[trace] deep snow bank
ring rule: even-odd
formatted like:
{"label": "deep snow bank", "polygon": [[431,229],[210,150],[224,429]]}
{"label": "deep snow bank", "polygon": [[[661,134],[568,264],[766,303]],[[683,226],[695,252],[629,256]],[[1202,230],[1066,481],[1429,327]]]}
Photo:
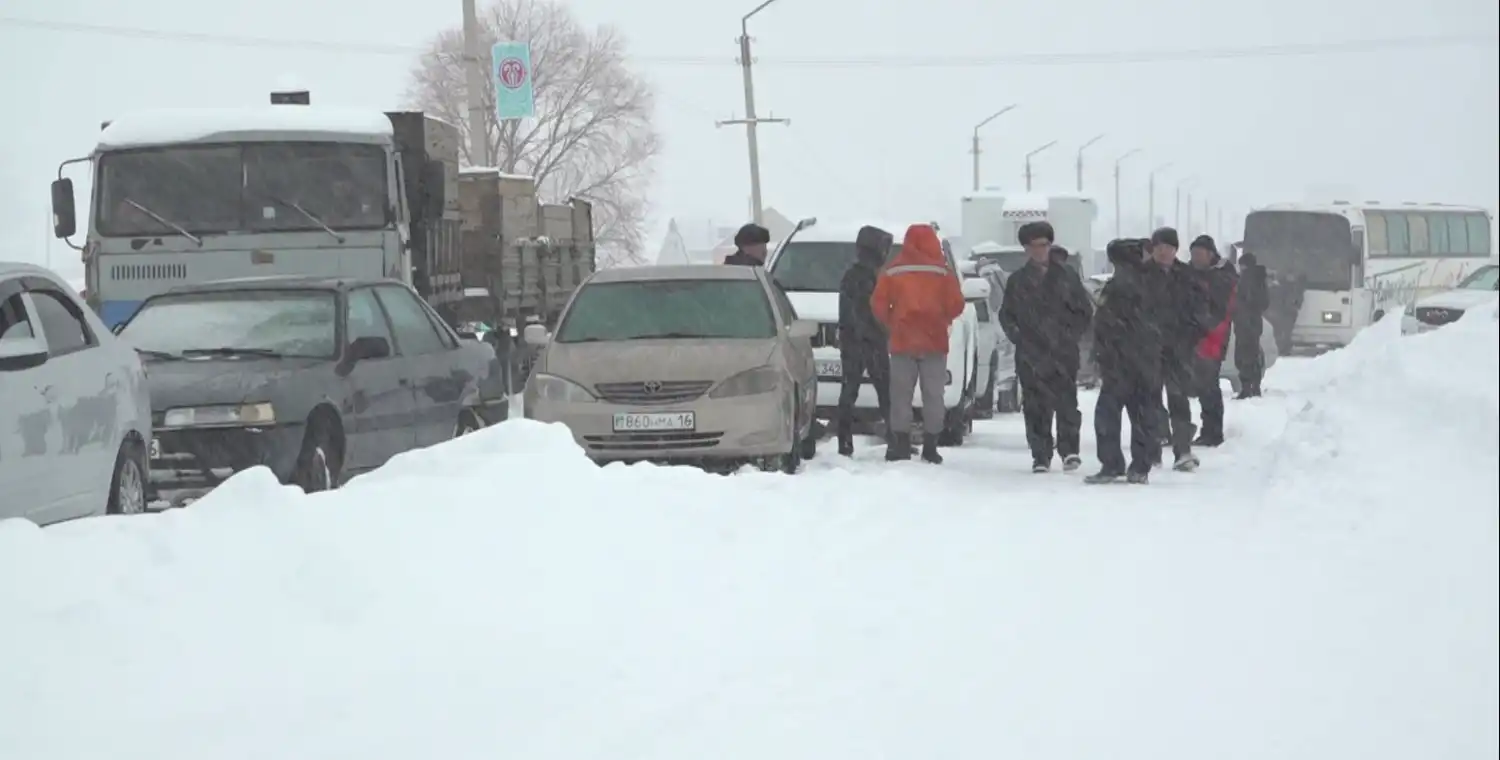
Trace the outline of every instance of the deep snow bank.
{"label": "deep snow bank", "polygon": [[15,521],[0,526],[0,757],[183,760],[494,758],[704,760],[892,758],[1374,758],[1494,758],[1497,681],[1496,332],[1475,320],[1417,338],[1397,339],[1384,323],[1343,353],[1279,366],[1268,382],[1280,395],[1230,406],[1232,442],[1210,453],[1197,476],[1161,475],[1150,488],[1083,488],[1074,476],[1027,476],[1019,426],[1005,419],[974,438],[995,447],[956,451],[943,469],[818,459],[802,477],[750,474],[721,478],[685,469],[593,467],[560,429],[518,421],[400,459],[335,493],[306,496],[252,470],[189,509],[138,519],[101,519],[41,530]]}

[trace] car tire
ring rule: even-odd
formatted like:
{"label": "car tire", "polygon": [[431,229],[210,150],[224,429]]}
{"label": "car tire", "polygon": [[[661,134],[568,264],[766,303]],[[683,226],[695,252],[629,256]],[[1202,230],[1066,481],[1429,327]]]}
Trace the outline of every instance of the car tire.
{"label": "car tire", "polygon": [[126,515],[145,513],[149,472],[145,462],[144,447],[134,440],[128,439],[121,443],[116,458],[106,503],[105,513],[112,515]]}
{"label": "car tire", "polygon": [[326,428],[326,424],[315,419],[309,421],[293,478],[295,484],[309,494],[336,489],[340,483],[340,469],[339,452],[333,442],[335,436]]}
{"label": "car tire", "polygon": [[465,409],[460,412],[456,423],[453,437],[458,438],[485,428],[485,424],[483,420],[475,410],[469,409]]}
{"label": "car tire", "polygon": [[993,413],[996,409],[996,395],[998,379],[998,351],[990,358],[990,370],[988,374],[986,389],[978,401],[978,409],[983,412]]}
{"label": "car tire", "polygon": [[1016,413],[1020,411],[1020,385],[1018,379],[1014,379],[1010,388],[1001,392],[997,399],[998,411],[1005,413]]}
{"label": "car tire", "polygon": [[766,472],[779,472],[787,474],[796,474],[801,466],[807,439],[799,437],[798,423],[800,419],[800,401],[793,400],[792,430],[792,443],[790,451],[784,454],[771,456],[761,462],[760,469]]}

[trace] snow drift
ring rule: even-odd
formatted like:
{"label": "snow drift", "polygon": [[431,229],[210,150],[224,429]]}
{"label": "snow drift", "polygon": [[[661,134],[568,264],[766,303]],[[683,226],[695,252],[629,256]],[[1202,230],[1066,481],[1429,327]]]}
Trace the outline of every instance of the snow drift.
{"label": "snow drift", "polygon": [[144,518],[91,520],[42,530],[16,521],[0,524],[0,757],[14,760],[97,757],[156,760],[494,758],[705,760],[891,758],[1308,758],[1493,758],[1497,752],[1497,616],[1500,339],[1493,320],[1476,318],[1405,340],[1385,321],[1344,351],[1309,362],[1280,362],[1266,382],[1275,395],[1230,406],[1230,443],[1209,453],[1197,475],[1161,474],[1151,487],[1082,487],[1075,476],[1031,476],[1016,421],[993,422],[942,468],[820,458],[800,477],[760,474],[717,477],[686,469],[590,465],[563,430],[521,420],[404,457],[334,493],[307,496],[248,471],[190,509]]}

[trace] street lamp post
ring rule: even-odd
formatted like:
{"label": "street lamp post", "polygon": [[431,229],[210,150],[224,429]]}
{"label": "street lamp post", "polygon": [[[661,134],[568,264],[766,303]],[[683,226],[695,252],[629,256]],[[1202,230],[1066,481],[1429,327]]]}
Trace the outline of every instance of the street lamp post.
{"label": "street lamp post", "polygon": [[1083,190],[1083,178],[1084,174],[1083,159],[1084,151],[1104,138],[1106,134],[1100,134],[1081,144],[1077,151],[1076,160],[1076,190],[1081,193]]}
{"label": "street lamp post", "polygon": [[1115,236],[1118,240],[1121,235],[1122,224],[1121,215],[1121,164],[1127,159],[1142,152],[1141,148],[1135,148],[1119,156],[1114,163],[1113,177],[1114,181],[1114,196]]}
{"label": "street lamp post", "polygon": [[1148,225],[1154,229],[1157,224],[1155,214],[1155,205],[1156,175],[1161,172],[1173,167],[1173,162],[1168,162],[1152,169],[1148,178]]}
{"label": "street lamp post", "polygon": [[1025,185],[1028,192],[1032,190],[1033,185],[1032,181],[1033,177],[1031,159],[1035,156],[1056,145],[1058,141],[1054,140],[1033,150],[1025,155]]}
{"label": "street lamp post", "polygon": [[715,126],[746,125],[750,174],[752,212],[755,223],[763,225],[763,211],[757,129],[759,124],[766,123],[788,124],[790,119],[758,118],[756,112],[752,71],[753,60],[751,49],[751,39],[748,33],[748,21],[777,0],[765,0],[742,17],[742,33],[738,41],[740,48],[740,64],[742,72],[745,106],[745,118],[717,122]]}
{"label": "street lamp post", "polygon": [[971,151],[972,155],[972,175],[973,191],[978,192],[981,186],[980,140],[979,135],[980,129],[1004,114],[1016,108],[1018,104],[1011,104],[996,112],[974,126],[973,130]]}
{"label": "street lamp post", "polygon": [[488,167],[496,163],[490,153],[487,125],[489,116],[486,110],[487,67],[482,54],[480,35],[483,31],[477,17],[476,0],[462,0],[465,84],[467,101],[467,118],[469,162],[471,166]]}
{"label": "street lamp post", "polygon": [[[1191,186],[1197,179],[1196,175],[1182,179],[1177,183],[1174,198],[1174,226],[1181,230],[1182,214],[1182,200],[1183,190]],[[1191,197],[1189,194],[1189,203],[1191,203]],[[1191,210],[1187,216],[1191,216]]]}

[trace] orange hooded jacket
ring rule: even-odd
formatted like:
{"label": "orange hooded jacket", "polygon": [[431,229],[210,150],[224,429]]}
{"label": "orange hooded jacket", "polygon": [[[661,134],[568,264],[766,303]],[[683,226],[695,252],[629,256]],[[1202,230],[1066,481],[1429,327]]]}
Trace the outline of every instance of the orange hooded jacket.
{"label": "orange hooded jacket", "polygon": [[900,252],[880,274],[871,298],[872,312],[889,332],[889,345],[891,354],[947,354],[949,346],[949,325],[963,313],[965,303],[957,275],[949,267],[936,231],[930,225],[918,224],[908,227]]}

